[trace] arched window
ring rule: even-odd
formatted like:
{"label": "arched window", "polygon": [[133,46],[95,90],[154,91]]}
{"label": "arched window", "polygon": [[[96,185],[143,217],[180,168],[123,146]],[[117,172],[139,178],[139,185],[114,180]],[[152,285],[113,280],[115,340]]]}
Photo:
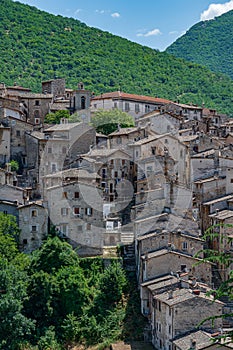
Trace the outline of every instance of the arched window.
{"label": "arched window", "polygon": [[81,109],[86,109],[86,100],[85,96],[82,96],[81,99]]}

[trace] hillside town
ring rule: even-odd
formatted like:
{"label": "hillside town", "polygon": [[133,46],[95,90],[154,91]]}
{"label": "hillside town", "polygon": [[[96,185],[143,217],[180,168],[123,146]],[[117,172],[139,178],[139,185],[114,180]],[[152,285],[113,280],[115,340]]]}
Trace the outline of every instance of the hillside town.
{"label": "hillside town", "polygon": [[[19,244],[22,252],[29,253],[40,247],[50,231],[55,230],[58,235],[73,246],[81,257],[101,256],[106,257],[122,254],[124,268],[136,274],[141,304],[141,312],[149,322],[143,336],[158,350],[217,349],[219,344],[215,339],[233,329],[233,318],[212,317],[232,313],[233,302],[225,297],[220,300],[214,299],[209,292],[219,287],[220,283],[228,280],[233,267],[202,260],[206,249],[233,254],[233,133],[233,120],[213,109],[209,109],[204,106],[189,105],[161,98],[137,95],[119,91],[107,92],[96,96],[80,82],[75,90],[66,88],[65,78],[42,82],[41,93],[33,93],[28,87],[0,85],[0,211],[15,216],[21,232]],[[100,109],[126,111],[134,120],[135,126],[124,128],[119,124],[117,130],[107,136],[98,132],[90,123],[92,117]],[[72,122],[62,117],[59,124],[49,125],[44,122],[47,113],[68,110],[70,114],[78,113],[82,121]],[[204,239],[206,230],[216,233],[213,239]],[[219,345],[221,349],[233,348],[232,342]],[[12,169],[12,160],[17,162],[19,170]]]}

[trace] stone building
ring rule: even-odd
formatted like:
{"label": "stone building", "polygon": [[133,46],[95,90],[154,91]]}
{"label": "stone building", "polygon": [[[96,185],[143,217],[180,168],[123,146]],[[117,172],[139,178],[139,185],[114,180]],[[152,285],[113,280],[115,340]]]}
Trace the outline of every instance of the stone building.
{"label": "stone building", "polygon": [[147,135],[155,134],[146,126],[147,127],[142,127],[138,127],[122,128],[120,127],[114,132],[108,135],[110,148],[115,149],[124,149],[132,153],[132,148],[127,146],[130,144],[135,141],[142,140],[140,139],[144,139],[149,136]]}
{"label": "stone building", "polygon": [[211,272],[212,264],[207,262],[200,264],[195,264],[202,261],[201,259],[195,258],[183,252],[178,252],[168,247],[147,253],[141,256],[141,262],[140,275],[139,279],[140,283],[159,276],[173,272],[175,273],[179,271],[184,272],[189,272],[190,277],[196,276],[197,280],[205,283],[211,286],[212,282],[212,270]]}
{"label": "stone building", "polygon": [[[19,164],[21,174],[26,167],[27,169],[27,160],[26,139],[25,134],[33,130],[33,124],[28,123],[23,120],[11,117],[7,117],[2,120],[5,128],[5,132],[3,137],[5,137],[4,142],[1,146],[5,147],[5,151],[6,159],[8,158],[16,160]],[[10,145],[9,142],[9,129],[10,131]],[[3,154],[4,156],[4,151]]]}
{"label": "stone building", "polygon": [[167,103],[163,108],[163,111],[169,112],[173,114],[178,116],[183,117],[184,120],[193,120],[197,121],[202,119],[203,115],[203,108],[195,105],[191,105],[178,103],[174,102],[169,102],[171,103]]}
{"label": "stone building", "polygon": [[16,201],[4,200],[0,200],[0,212],[1,212],[7,215],[12,215],[16,217],[17,223],[18,221],[18,202]]}
{"label": "stone building", "polygon": [[0,124],[0,164],[3,168],[4,165],[10,161],[11,153],[10,155],[11,147],[11,142],[10,144],[11,136],[11,129],[9,126],[5,126],[2,124]]}
{"label": "stone building", "polygon": [[104,109],[111,110],[115,108],[128,113],[130,115],[136,120],[143,115],[151,111],[158,110],[165,104],[171,102],[161,98],[146,96],[132,94],[126,93],[119,91],[114,91],[116,92],[111,92],[92,97],[91,102],[91,111],[94,112],[99,109]]}
{"label": "stone building", "polygon": [[89,123],[91,114],[90,110],[91,102],[91,94],[90,90],[86,90],[83,83],[81,81],[78,85],[78,89],[74,90],[71,97],[70,102],[70,106],[69,108],[72,114],[73,113],[78,112],[82,120],[82,122]]}
{"label": "stone building", "polygon": [[14,186],[10,184],[0,184],[0,199],[3,200],[7,201],[16,202],[19,204],[24,204],[25,201],[27,197],[27,190],[20,187]]}
{"label": "stone building", "polygon": [[61,78],[63,79],[53,79],[45,81],[42,82],[42,94],[47,95],[52,95],[55,99],[61,97],[65,97],[65,91],[66,93],[65,84],[65,79]]}
{"label": "stone building", "polygon": [[104,245],[115,245],[120,242],[120,233],[118,230],[106,232],[105,222],[103,216],[103,191],[99,185],[101,178],[97,173],[93,173],[80,169],[69,169],[58,173],[48,175],[44,177],[45,199],[47,203],[48,210],[51,221],[65,238],[75,247],[79,247],[79,254],[91,255],[100,254]]}
{"label": "stone building", "polygon": [[[168,291],[155,295],[153,299],[152,321],[151,325],[152,329],[152,344],[158,349],[173,349],[172,344],[172,339],[180,335],[183,335],[189,331],[193,331],[203,319],[214,316],[222,315],[223,303],[208,296],[203,292],[197,289],[192,290],[185,288],[179,288],[177,289]],[[210,319],[205,321],[202,326],[206,331],[211,332],[217,331],[222,325],[222,318],[218,318],[213,321]]]}
{"label": "stone building", "polygon": [[218,332],[214,334],[209,333],[202,330],[196,330],[198,331],[189,332],[185,335],[176,337],[172,342],[174,350],[186,350],[188,349],[193,350],[197,349],[202,350],[206,349],[207,350],[228,350],[232,349],[232,343],[229,342],[231,341],[225,340],[219,340],[218,338],[219,334]]}
{"label": "stone building", "polygon": [[187,231],[176,230],[176,231],[159,230],[159,231],[140,236],[136,238],[137,250],[139,256],[143,255],[147,253],[155,250],[164,248],[169,247],[176,251],[185,253],[195,257],[196,253],[201,259],[203,256],[203,252],[202,252],[204,244],[204,240],[200,238],[189,233],[187,227]]}
{"label": "stone building", "polygon": [[178,136],[178,132],[181,127],[182,123],[182,117],[179,116],[168,112],[162,112],[162,110],[159,111],[161,112],[155,111],[146,114],[139,118],[136,122],[137,126],[143,127],[144,126],[148,125],[150,129],[151,130],[159,134],[172,133],[173,135],[177,134]]}
{"label": "stone building", "polygon": [[44,122],[44,119],[46,115],[50,112],[50,105],[53,99],[53,95],[52,94],[30,93],[23,93],[25,94],[20,94],[19,97],[22,108],[23,114],[24,112],[24,117],[26,121],[31,123],[32,124],[36,127],[41,128]]}
{"label": "stone building", "polygon": [[200,212],[200,221],[202,232],[203,233],[210,227],[212,222],[211,217],[210,215],[216,213],[221,210],[228,209],[228,201],[233,199],[233,194],[229,194],[209,201],[203,203]]}
{"label": "stone building", "polygon": [[48,215],[47,211],[44,206],[40,203],[30,202],[25,204],[18,207],[19,225],[20,231],[20,235],[19,240],[20,248],[22,251],[27,253],[39,248],[41,245],[43,240],[47,238],[48,232]]}

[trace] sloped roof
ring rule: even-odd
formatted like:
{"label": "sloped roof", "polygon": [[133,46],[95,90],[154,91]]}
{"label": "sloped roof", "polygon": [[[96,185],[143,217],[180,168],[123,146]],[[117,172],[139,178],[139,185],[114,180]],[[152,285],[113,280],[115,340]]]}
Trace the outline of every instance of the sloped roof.
{"label": "sloped roof", "polygon": [[104,148],[102,149],[98,149],[90,150],[92,151],[87,154],[82,156],[86,157],[84,156],[88,155],[86,156],[90,158],[95,157],[93,158],[100,157],[106,157],[110,156],[115,153],[118,152],[122,153],[128,158],[130,158],[130,155],[126,152],[122,150],[118,149],[110,149]]}
{"label": "sloped roof", "polygon": [[201,330],[199,330],[197,331],[192,333],[181,337],[180,338],[173,341],[173,345],[174,344],[181,350],[186,350],[190,348],[191,341],[195,341],[196,345],[196,350],[201,349],[206,346],[209,345],[213,344],[213,337],[211,340],[211,335]]}
{"label": "sloped roof", "polygon": [[116,99],[133,100],[143,102],[148,102],[158,104],[163,104],[172,102],[166,99],[148,96],[125,93],[120,91],[114,91],[116,92],[111,92],[102,94],[94,97],[92,99],[93,101],[101,99]]}
{"label": "sloped roof", "polygon": [[45,130],[45,132],[62,131],[68,131],[76,127],[81,124],[84,124],[80,122],[77,123],[71,123],[57,124],[52,126]]}

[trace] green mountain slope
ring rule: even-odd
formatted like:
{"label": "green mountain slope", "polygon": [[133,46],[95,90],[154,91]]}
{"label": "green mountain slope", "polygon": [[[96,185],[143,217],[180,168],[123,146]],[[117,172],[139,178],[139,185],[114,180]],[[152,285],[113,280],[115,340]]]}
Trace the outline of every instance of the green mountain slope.
{"label": "green mountain slope", "polygon": [[68,87],[75,88],[79,81],[83,81],[86,87],[97,93],[118,90],[134,93],[161,97],[179,101],[185,103],[193,103],[201,105],[204,101],[206,106],[217,109],[222,112],[233,115],[233,83],[231,79],[220,74],[211,73],[208,69],[161,52],[148,48],[94,28],[89,27],[77,20],[60,16],[55,16],[39,10],[33,7],[9,0],[0,0],[0,44],[1,60],[0,81],[10,85],[14,83],[29,87],[36,91],[40,91],[41,81],[58,77],[65,77]]}
{"label": "green mountain slope", "polygon": [[212,20],[201,22],[195,25],[184,35],[167,48],[166,52],[170,53],[176,56],[205,66],[216,72],[221,72],[227,74],[233,79],[233,10],[232,10]]}

